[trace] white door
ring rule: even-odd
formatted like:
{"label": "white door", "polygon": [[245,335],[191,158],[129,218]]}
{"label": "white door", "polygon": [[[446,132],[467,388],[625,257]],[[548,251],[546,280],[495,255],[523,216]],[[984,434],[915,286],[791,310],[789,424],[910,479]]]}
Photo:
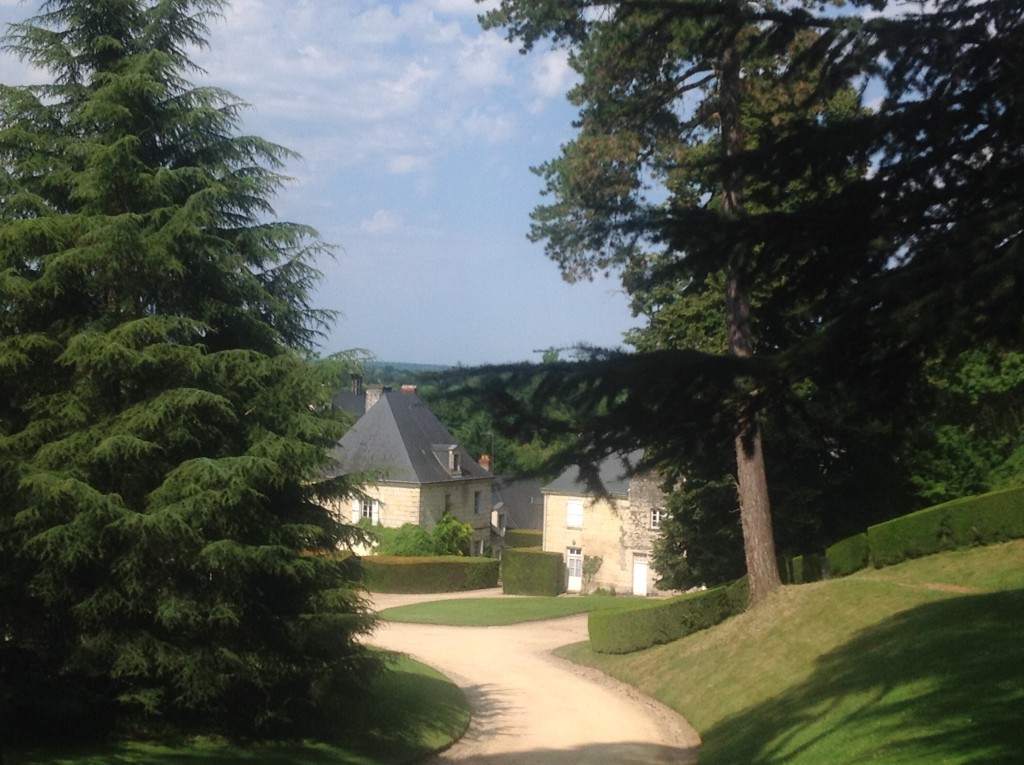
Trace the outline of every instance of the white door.
{"label": "white door", "polygon": [[568,576],[567,587],[567,591],[572,592],[578,592],[582,590],[583,568],[583,559],[582,548],[573,548],[567,548],[566,560]]}
{"label": "white door", "polygon": [[634,595],[646,596],[648,588],[648,555],[634,552],[633,559],[633,579],[632,590]]}

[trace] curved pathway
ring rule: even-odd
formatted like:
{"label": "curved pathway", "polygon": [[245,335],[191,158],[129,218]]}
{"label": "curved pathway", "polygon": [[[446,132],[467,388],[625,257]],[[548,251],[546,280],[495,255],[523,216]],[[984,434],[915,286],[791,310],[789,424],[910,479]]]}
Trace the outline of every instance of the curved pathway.
{"label": "curved pathway", "polygon": [[[451,627],[383,622],[369,642],[411,656],[442,671],[465,691],[473,714],[467,734],[449,750],[428,761],[432,763],[456,762],[477,765],[605,765],[647,765],[696,763],[699,738],[695,731],[676,713],[597,671],[575,665],[550,654],[555,647],[587,639],[586,615],[501,627]],[[436,600],[439,596],[390,596],[374,595],[375,606],[380,609],[420,600]],[[480,597],[476,592],[461,597]]]}

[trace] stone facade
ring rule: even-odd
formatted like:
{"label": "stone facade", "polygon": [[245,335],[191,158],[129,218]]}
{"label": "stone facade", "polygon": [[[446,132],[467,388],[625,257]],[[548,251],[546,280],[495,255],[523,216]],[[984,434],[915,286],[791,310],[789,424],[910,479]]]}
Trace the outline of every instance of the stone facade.
{"label": "stone facade", "polygon": [[[578,583],[580,591],[590,591],[599,588],[609,589],[619,593],[651,594],[656,578],[650,560],[658,530],[652,527],[652,512],[662,512],[665,498],[656,475],[630,478],[625,493],[614,493],[604,498],[597,498],[580,490],[575,493],[548,488],[542,489],[544,499],[543,550],[561,553],[566,559],[570,591],[577,589],[569,553],[582,555],[584,575]],[[577,514],[570,511],[570,504],[582,505],[582,523],[576,524]],[[595,573],[590,570],[596,557],[602,560]]]}

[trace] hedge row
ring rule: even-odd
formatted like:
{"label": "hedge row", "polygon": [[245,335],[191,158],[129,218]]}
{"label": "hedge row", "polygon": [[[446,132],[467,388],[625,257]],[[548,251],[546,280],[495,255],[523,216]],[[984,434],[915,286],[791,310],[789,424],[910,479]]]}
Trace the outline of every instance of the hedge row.
{"label": "hedge row", "polygon": [[542,543],[542,531],[530,529],[506,529],[504,536],[504,545],[506,549],[511,548],[525,548],[540,547]]}
{"label": "hedge row", "polygon": [[983,495],[959,499],[913,513],[869,528],[867,532],[872,562],[876,568],[894,564],[907,559],[958,548],[986,544],[1024,537],[1024,488],[1016,488]]}
{"label": "hedge row", "polygon": [[749,587],[745,577],[731,584],[702,592],[684,595],[635,609],[590,612],[588,619],[588,629],[591,648],[598,653],[625,654],[676,640],[690,634],[713,626],[745,610],[749,602]]}
{"label": "hedge row", "polygon": [[492,558],[454,556],[420,557],[368,556],[361,559],[367,589],[372,592],[389,593],[428,593],[449,592],[497,587],[500,562]]}
{"label": "hedge row", "polygon": [[502,584],[504,594],[546,596],[557,596],[565,591],[565,566],[562,554],[555,552],[545,552],[538,548],[511,548],[504,551],[502,563]]}
{"label": "hedge row", "polygon": [[830,576],[845,576],[867,567],[871,558],[871,552],[869,540],[867,533],[860,533],[838,542],[826,549],[825,556]]}
{"label": "hedge row", "polygon": [[876,568],[892,565],[908,559],[960,548],[994,543],[1024,537],[1024,488],[1015,488],[987,494],[962,498],[928,508],[870,527],[867,531],[844,539],[827,548],[823,556],[814,554],[799,556],[784,562],[785,580],[794,584],[816,581],[826,574],[830,576],[845,576],[873,564]]}

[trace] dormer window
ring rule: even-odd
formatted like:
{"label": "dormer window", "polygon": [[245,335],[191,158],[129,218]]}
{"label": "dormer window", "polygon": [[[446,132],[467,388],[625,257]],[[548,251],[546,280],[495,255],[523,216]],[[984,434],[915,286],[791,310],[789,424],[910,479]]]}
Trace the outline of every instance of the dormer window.
{"label": "dormer window", "polygon": [[441,467],[445,469],[449,476],[462,476],[462,461],[461,450],[457,444],[432,444],[431,449],[434,456],[437,460]]}

